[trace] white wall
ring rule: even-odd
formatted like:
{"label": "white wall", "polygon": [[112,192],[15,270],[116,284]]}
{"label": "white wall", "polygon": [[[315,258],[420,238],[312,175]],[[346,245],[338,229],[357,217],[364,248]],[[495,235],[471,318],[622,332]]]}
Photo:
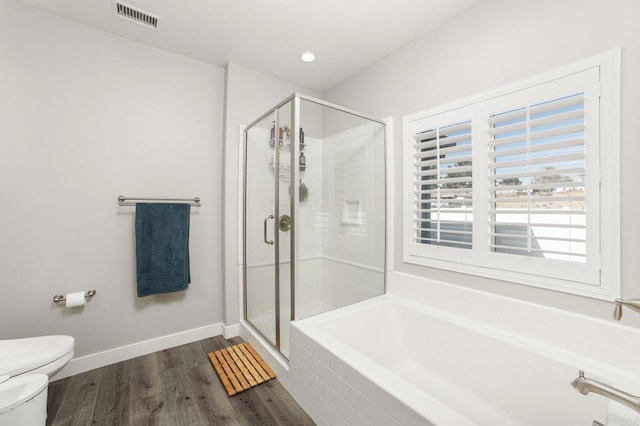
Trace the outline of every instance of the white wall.
{"label": "white wall", "polygon": [[[293,93],[297,92],[312,96],[319,97],[317,92],[231,63],[227,65],[226,84],[224,167],[224,193],[222,199],[223,206],[224,240],[223,250],[224,264],[224,322],[228,325],[237,323],[240,319],[240,300],[239,287],[241,283],[240,268],[242,259],[239,255],[239,227],[243,226],[239,220],[238,201],[242,194],[239,188],[238,173],[240,149],[239,134],[240,126],[248,125],[268,110]],[[319,132],[311,129],[311,134]]]}
{"label": "white wall", "polygon": [[[637,184],[640,180],[640,170],[637,166],[640,155],[635,129],[640,110],[640,28],[640,2],[633,0],[484,0],[468,11],[373,64],[323,93],[323,99],[378,117],[393,116],[395,123],[395,199],[389,202],[395,210],[395,223],[391,225],[395,236],[395,264],[397,270],[532,301],[610,319],[613,304],[591,299],[406,264],[402,263],[402,131],[401,120],[403,115],[425,109],[501,86],[619,46],[623,48],[622,79],[622,208],[620,215],[622,230],[622,293],[625,298],[640,297],[640,266],[637,243],[640,239],[640,227],[636,226],[638,209]],[[630,312],[622,320],[640,327],[640,317]]]}
{"label": "white wall", "polygon": [[[77,355],[85,355],[139,341],[216,323],[222,321],[221,256],[222,121],[224,93],[224,69],[216,67],[120,38],[32,8],[13,0],[0,2],[0,182],[0,285],[2,289],[0,316],[0,339],[54,333],[74,335]],[[117,207],[116,196],[202,197],[202,208],[192,210],[190,241],[192,283],[187,291],[163,296],[136,298],[134,227],[134,207]],[[96,288],[97,294],[84,309],[76,313],[52,303],[53,294]]]}
{"label": "white wall", "polygon": [[[348,129],[324,138],[322,142],[322,183],[325,190],[323,194],[324,207],[327,218],[327,230],[323,239],[322,255],[383,271],[385,250],[384,165],[384,128],[381,124],[352,119]],[[372,281],[371,285],[380,289],[384,288],[382,279],[377,283]]]}

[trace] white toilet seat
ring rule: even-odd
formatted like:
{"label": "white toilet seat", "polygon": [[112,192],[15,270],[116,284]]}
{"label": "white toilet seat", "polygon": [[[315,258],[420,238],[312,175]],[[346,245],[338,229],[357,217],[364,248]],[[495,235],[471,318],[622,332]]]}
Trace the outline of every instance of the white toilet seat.
{"label": "white toilet seat", "polygon": [[6,340],[0,340],[0,376],[5,375],[12,377],[29,372],[39,373],[43,373],[51,376],[60,369],[73,357],[74,341],[73,337],[60,335],[54,335],[50,336],[45,336]]}
{"label": "white toilet seat", "polygon": [[0,416],[24,404],[34,398],[47,389],[48,381],[48,376],[43,374],[31,374],[9,379],[0,384]]}

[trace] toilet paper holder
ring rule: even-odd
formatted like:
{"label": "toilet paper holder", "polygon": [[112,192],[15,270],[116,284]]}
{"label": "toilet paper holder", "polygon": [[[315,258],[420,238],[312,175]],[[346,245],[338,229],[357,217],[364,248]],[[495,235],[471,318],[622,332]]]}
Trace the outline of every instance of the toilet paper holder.
{"label": "toilet paper holder", "polygon": [[[66,300],[66,298],[64,294],[55,294],[53,298],[53,302],[55,303],[59,303],[67,301]],[[96,294],[96,290],[95,289],[91,289],[85,292],[85,299],[87,299],[91,298]]]}

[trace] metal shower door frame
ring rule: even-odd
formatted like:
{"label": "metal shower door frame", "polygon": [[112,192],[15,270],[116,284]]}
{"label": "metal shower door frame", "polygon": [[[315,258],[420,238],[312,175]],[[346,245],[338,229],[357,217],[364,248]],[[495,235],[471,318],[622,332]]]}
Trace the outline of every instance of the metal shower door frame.
{"label": "metal shower door frame", "polygon": [[[291,219],[290,240],[291,247],[290,254],[290,321],[295,321],[295,290],[297,279],[296,256],[298,252],[298,242],[296,238],[296,220],[298,216],[299,200],[298,182],[299,166],[299,157],[300,101],[304,100],[374,122],[378,123],[384,126],[384,199],[385,208],[384,227],[384,263],[383,267],[384,283],[384,294],[387,290],[387,234],[388,230],[387,167],[387,123],[383,121],[317,98],[297,93],[293,94],[271,108],[245,127],[243,141],[244,145],[243,198],[243,318],[262,338],[269,342],[268,338],[247,318],[247,246],[246,242],[247,234],[247,199],[248,131],[270,115],[274,114],[275,128],[279,130],[279,109],[291,101],[291,130],[293,134],[291,139],[290,202],[290,215]],[[274,147],[275,153],[274,168],[275,190],[274,213],[275,217],[274,224],[275,300],[275,324],[276,330],[275,348],[280,355],[284,357],[280,350],[280,326],[281,322],[280,313],[280,243],[278,222],[280,217],[279,202],[280,147],[278,141],[279,136],[276,130]]]}

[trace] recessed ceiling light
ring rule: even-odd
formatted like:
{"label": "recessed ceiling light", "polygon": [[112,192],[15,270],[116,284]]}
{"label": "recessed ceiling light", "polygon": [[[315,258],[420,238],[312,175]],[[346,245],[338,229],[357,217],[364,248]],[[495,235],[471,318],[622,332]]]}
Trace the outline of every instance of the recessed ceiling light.
{"label": "recessed ceiling light", "polygon": [[314,54],[311,52],[306,52],[302,54],[300,58],[303,62],[308,62],[306,63],[314,62],[316,58]]}

